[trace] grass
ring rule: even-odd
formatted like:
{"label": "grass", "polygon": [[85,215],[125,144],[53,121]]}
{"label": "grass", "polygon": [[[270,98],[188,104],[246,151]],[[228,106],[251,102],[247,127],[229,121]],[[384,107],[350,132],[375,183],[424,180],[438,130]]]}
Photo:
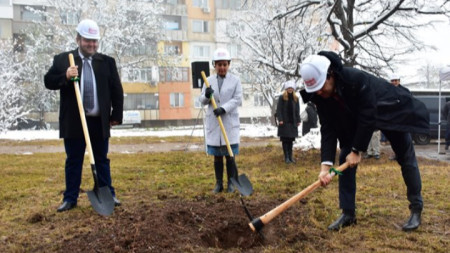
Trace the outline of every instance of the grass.
{"label": "grass", "polygon": [[[320,188],[310,195],[306,204],[302,205],[309,215],[305,217],[300,217],[298,221],[310,225],[305,232],[315,240],[304,242],[287,243],[277,248],[266,247],[264,251],[289,252],[345,251],[350,252],[372,251],[379,252],[447,252],[450,247],[450,222],[449,185],[450,172],[448,163],[419,159],[422,178],[424,203],[423,223],[417,232],[409,233],[401,232],[401,225],[409,215],[406,192],[399,166],[395,163],[386,159],[379,160],[365,160],[358,169],[357,180],[357,205],[358,225],[353,228],[330,234],[325,228],[339,215],[337,187],[336,180],[326,188]],[[77,223],[76,220],[88,220],[94,222],[114,222],[114,218],[94,216],[85,193],[81,193],[78,209],[61,215],[54,211],[60,203],[64,185],[64,153],[40,154],[27,155],[0,155],[0,252],[49,252],[58,250],[54,242],[70,239],[91,230],[88,222]],[[191,200],[200,195],[210,195],[213,184],[212,158],[203,153],[175,151],[167,153],[110,154],[113,182],[118,192],[118,197],[125,203],[137,203],[145,201],[157,202],[166,198],[176,198]],[[269,145],[265,147],[242,148],[237,160],[238,168],[249,176],[256,191],[250,198],[253,202],[259,199],[270,199],[283,202],[316,180],[319,166],[319,151],[294,152],[298,161],[296,165],[284,165],[281,148],[276,145]],[[145,143],[164,141],[170,142],[177,139],[143,138],[132,137],[119,140],[112,139],[111,144],[140,142]],[[91,190],[93,184],[88,160],[86,158],[83,173],[82,190]],[[56,141],[34,143],[30,142],[25,145],[57,145]],[[275,219],[284,219],[282,215]]]}

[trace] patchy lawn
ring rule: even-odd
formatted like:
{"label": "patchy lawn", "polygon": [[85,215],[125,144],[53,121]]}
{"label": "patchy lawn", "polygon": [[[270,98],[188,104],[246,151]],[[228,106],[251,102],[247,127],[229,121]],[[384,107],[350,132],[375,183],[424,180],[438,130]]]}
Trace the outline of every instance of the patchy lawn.
{"label": "patchy lawn", "polygon": [[[318,189],[274,219],[262,229],[265,240],[248,228],[249,221],[241,205],[239,194],[222,193],[217,195],[211,193],[214,183],[213,158],[202,153],[177,151],[164,153],[110,154],[113,182],[122,205],[109,217],[98,216],[91,207],[85,191],[91,190],[93,183],[87,156],[85,161],[82,186],[78,207],[68,212],[57,213],[56,208],[60,205],[64,186],[64,154],[0,155],[0,252],[247,252],[444,252],[450,248],[450,223],[449,184],[450,172],[448,164],[424,159],[419,160],[423,183],[423,194],[425,205],[422,225],[416,232],[404,233],[400,228],[409,215],[406,192],[399,166],[386,158],[378,160],[364,160],[358,171],[357,213],[358,225],[335,232],[327,232],[327,226],[339,215],[336,180],[328,187]],[[243,199],[254,217],[261,216],[317,180],[319,165],[319,151],[295,152],[296,165],[284,165],[281,147],[270,145],[264,147],[242,148],[237,160],[239,171],[247,173],[255,190],[253,195]],[[54,145],[51,142],[38,145]]]}

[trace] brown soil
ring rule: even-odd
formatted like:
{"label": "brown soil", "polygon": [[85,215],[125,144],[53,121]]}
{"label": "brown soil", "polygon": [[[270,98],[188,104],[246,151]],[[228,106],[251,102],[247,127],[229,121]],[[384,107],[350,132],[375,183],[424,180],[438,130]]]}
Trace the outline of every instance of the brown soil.
{"label": "brown soil", "polygon": [[[261,252],[268,246],[276,248],[287,243],[291,244],[303,240],[312,240],[313,234],[307,236],[303,231],[309,224],[300,217],[308,217],[305,210],[301,208],[290,208],[283,213],[283,219],[274,219],[261,230],[263,235],[252,232],[248,225],[249,221],[238,198],[227,198],[222,194],[207,197],[201,196],[191,201],[176,199],[169,199],[165,196],[159,196],[161,202],[155,203],[141,203],[134,206],[127,206],[116,208],[110,223],[101,223],[97,226],[92,226],[91,232],[77,235],[72,238],[62,241],[58,251],[63,252],[68,248],[72,252],[206,252],[227,250],[225,252]],[[272,201],[259,200],[255,202],[245,199],[246,206],[255,214],[261,215],[279,204]]]}

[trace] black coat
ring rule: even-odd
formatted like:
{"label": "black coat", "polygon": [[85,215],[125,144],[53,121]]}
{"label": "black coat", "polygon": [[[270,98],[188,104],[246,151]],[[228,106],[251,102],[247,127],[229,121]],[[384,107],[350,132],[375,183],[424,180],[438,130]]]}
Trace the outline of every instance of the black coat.
{"label": "black coat", "polygon": [[[82,66],[82,60],[78,53],[78,49],[70,52],[65,52],[55,56],[51,67],[44,77],[44,82],[47,89],[54,90],[60,90],[60,107],[59,118],[60,138],[84,138],[73,82],[66,79],[66,72],[69,66],[69,61],[68,54],[72,53],[74,56],[75,65],[78,65],[78,70],[79,76],[81,76]],[[114,58],[98,53],[92,56],[92,64],[96,81],[99,107],[102,126],[103,138],[110,138],[110,121],[122,122],[123,114],[123,102],[124,98],[123,91],[116,65]]]}
{"label": "black coat", "polygon": [[[287,101],[283,99],[283,95],[281,95],[278,100],[277,111],[276,116],[279,122],[283,120],[284,124],[278,126],[278,136],[283,137],[294,138],[298,137],[298,125],[300,122],[300,115],[299,111],[300,111],[299,101],[295,102],[292,98]],[[292,108],[288,108],[289,105]],[[291,112],[291,114],[288,113]]]}
{"label": "black coat", "polygon": [[317,124],[318,118],[316,109],[314,104],[310,103],[309,102],[306,106],[305,110],[308,116],[308,120],[305,122],[304,120],[302,123],[302,135],[303,135],[307,134],[310,130],[312,128],[317,128]]}
{"label": "black coat", "polygon": [[341,147],[354,148],[361,151],[365,151],[370,141],[372,134],[375,129],[429,134],[429,114],[424,104],[413,97],[406,88],[399,88],[382,79],[363,71],[353,68],[345,67],[335,75],[336,90],[338,98],[333,97],[325,99],[313,93],[309,94],[304,91],[301,92],[304,102],[311,101],[316,104],[321,125],[321,145],[322,161],[334,161],[336,152],[337,140],[339,140]]}

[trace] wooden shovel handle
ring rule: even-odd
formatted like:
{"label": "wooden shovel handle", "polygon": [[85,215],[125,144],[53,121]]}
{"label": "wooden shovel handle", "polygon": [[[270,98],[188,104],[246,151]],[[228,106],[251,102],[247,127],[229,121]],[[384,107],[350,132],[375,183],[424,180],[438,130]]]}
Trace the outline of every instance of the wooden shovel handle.
{"label": "wooden shovel handle", "polygon": [[[284,202],[275,208],[271,210],[262,216],[259,217],[259,219],[263,224],[267,224],[268,223],[277,216],[283,212],[288,208],[306,196],[320,186],[321,184],[320,180],[317,180],[317,181],[307,187],[303,190]],[[348,163],[346,162],[340,166],[335,170],[339,171],[343,171],[348,168]],[[251,223],[249,223],[250,228],[251,228],[255,233],[256,229],[254,225],[252,221]],[[331,173],[332,178],[335,174],[335,172],[331,172]]]}
{"label": "wooden shovel handle", "polygon": [[[228,154],[229,152],[230,157],[234,157],[234,155],[231,148],[226,132],[222,121],[221,116],[217,116],[218,121],[223,135],[227,146]],[[210,85],[208,81],[204,71],[201,71],[201,74],[206,86],[209,87],[210,87]],[[215,101],[214,96],[211,96],[211,102],[213,106],[214,109],[217,109],[217,105]]]}
{"label": "wooden shovel handle", "polygon": [[[93,155],[89,134],[85,116],[83,104],[81,98],[80,92],[79,83],[78,81],[74,81],[74,85],[77,102],[83,130],[87,149],[88,149],[88,153],[90,161],[90,164],[95,164],[95,161]],[[69,58],[69,62],[71,67],[75,66],[74,58],[72,53],[71,52],[68,56]]]}

